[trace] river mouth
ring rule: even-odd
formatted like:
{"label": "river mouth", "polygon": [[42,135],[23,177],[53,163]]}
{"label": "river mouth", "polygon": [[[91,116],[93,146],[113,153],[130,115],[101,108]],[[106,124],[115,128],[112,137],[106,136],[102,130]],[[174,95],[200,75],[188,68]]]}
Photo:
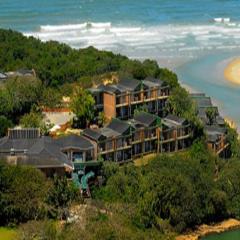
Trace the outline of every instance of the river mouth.
{"label": "river mouth", "polygon": [[234,121],[239,130],[240,128],[240,110],[239,106],[240,100],[240,85],[235,84],[231,82],[226,79],[224,74],[225,70],[229,63],[235,59],[240,57],[240,50],[239,52],[215,53],[206,55],[197,59],[188,62],[174,69],[178,76],[181,83],[190,87],[191,91],[198,92],[204,92],[211,97],[212,97],[214,104],[218,106],[221,113],[227,120]]}

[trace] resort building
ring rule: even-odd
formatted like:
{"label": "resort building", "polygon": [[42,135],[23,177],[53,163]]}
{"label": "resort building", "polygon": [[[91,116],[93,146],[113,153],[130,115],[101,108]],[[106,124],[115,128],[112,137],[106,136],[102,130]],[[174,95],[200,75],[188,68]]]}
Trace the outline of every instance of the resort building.
{"label": "resort building", "polygon": [[129,80],[122,80],[117,84],[112,84],[104,86],[102,85],[95,89],[88,89],[94,97],[96,103],[96,107],[99,111],[103,111],[107,119],[117,118],[119,119],[126,120],[132,118],[134,114],[135,110],[137,110],[144,107],[149,113],[156,114],[162,117],[164,114],[164,109],[166,101],[169,96],[170,90],[168,85],[164,82],[158,79],[149,78],[144,80],[137,80],[133,79]]}
{"label": "resort building", "polygon": [[[229,144],[227,140],[227,128],[226,128],[224,119],[220,116],[219,112],[217,107],[213,105],[210,97],[208,97],[203,93],[194,93],[196,94],[191,94],[191,96],[195,103],[197,108],[197,113],[204,126],[205,135],[206,135],[208,149],[212,151],[221,157],[229,157],[230,155]],[[211,110],[211,108],[214,112],[213,120],[212,118],[210,122],[210,120],[208,116],[207,111]]]}
{"label": "resort building", "polygon": [[37,168],[44,172],[46,176],[50,177],[56,174],[61,176],[66,175],[71,176],[71,173],[75,170],[85,172],[86,167],[95,166],[97,158],[96,151],[96,144],[83,136],[71,135],[55,139],[45,136],[41,136],[39,129],[9,129],[8,135],[0,140],[0,158],[7,161],[7,163],[17,165],[29,165]]}
{"label": "resort building", "polygon": [[131,136],[132,127],[127,122],[121,121],[117,119],[113,119],[110,124],[103,128],[97,129],[86,129],[83,131],[83,135],[93,141],[97,144],[97,152],[99,157],[104,161],[126,162],[132,160],[131,145],[131,140],[132,134]]}
{"label": "resort building", "polygon": [[205,129],[206,134],[207,138],[207,143],[208,149],[213,151],[215,153],[221,157],[226,158],[230,156],[230,153],[229,144],[227,140],[227,130],[224,128],[216,126],[206,126]]}
{"label": "resort building", "polygon": [[162,124],[162,136],[161,140],[162,144],[162,152],[174,152],[182,150],[190,146],[192,142],[192,128],[188,121],[182,118],[172,115],[168,115],[163,119]]}
{"label": "resort building", "polygon": [[104,161],[114,161],[120,163],[131,161],[136,158],[150,153],[173,152],[182,150],[190,146],[192,135],[191,127],[186,120],[170,115],[162,119],[158,116],[143,112],[140,112],[134,115],[133,119],[127,121],[123,121],[118,119],[113,119],[106,127],[98,129],[86,129],[82,132],[84,136],[97,144],[98,159],[102,159]]}

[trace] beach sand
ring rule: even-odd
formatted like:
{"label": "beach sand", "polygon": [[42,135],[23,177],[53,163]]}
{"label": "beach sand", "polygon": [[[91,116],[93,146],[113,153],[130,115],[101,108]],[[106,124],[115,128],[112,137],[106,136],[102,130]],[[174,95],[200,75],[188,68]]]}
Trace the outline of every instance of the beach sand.
{"label": "beach sand", "polygon": [[237,59],[233,59],[226,67],[224,71],[224,73],[225,79],[232,83],[240,85],[240,58],[235,58]]}
{"label": "beach sand", "polygon": [[226,231],[240,228],[240,221],[239,221],[235,219],[229,219],[214,225],[202,225],[198,227],[196,231],[192,232],[182,235],[176,237],[176,240],[197,240],[204,236],[205,236],[216,233],[221,233]]}

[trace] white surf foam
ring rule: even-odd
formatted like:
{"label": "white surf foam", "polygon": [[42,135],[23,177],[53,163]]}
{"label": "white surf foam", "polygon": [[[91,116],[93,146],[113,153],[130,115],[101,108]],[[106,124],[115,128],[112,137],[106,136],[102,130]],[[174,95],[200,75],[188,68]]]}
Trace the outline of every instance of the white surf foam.
{"label": "white surf foam", "polygon": [[57,31],[65,31],[74,30],[83,29],[87,27],[87,23],[82,23],[84,24],[77,24],[61,25],[51,25],[41,26],[40,29],[42,31],[52,32]]}
{"label": "white surf foam", "polygon": [[144,51],[144,49],[150,53],[152,48],[156,50],[151,53],[156,54],[155,52],[164,53],[169,53],[169,57],[173,56],[178,51],[179,56],[194,55],[192,52],[198,52],[202,50],[209,50],[218,48],[221,49],[228,49],[233,46],[237,46],[240,35],[240,28],[239,24],[231,25],[230,19],[218,20],[225,24],[219,24],[211,23],[203,25],[193,25],[189,24],[183,25],[162,25],[146,27],[148,26],[114,26],[109,22],[88,22],[77,24],[55,25],[49,25],[41,26],[39,31],[25,33],[26,36],[34,36],[44,41],[54,40],[66,43],[76,48],[81,48],[90,46],[94,46],[101,49],[108,50],[114,49],[115,52],[125,53],[128,51],[133,54],[136,52]]}

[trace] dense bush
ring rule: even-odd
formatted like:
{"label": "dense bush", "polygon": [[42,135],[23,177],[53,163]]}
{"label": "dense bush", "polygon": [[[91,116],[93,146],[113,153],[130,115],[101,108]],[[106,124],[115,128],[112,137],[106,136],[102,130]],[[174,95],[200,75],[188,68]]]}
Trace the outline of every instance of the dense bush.
{"label": "dense bush", "polygon": [[[23,68],[34,69],[38,77],[42,80],[45,85],[58,86],[68,82],[74,82],[78,80],[84,82],[84,87],[91,86],[91,77],[105,73],[118,71],[127,72],[137,79],[142,79],[147,76],[151,76],[155,77],[160,76],[173,85],[177,85],[177,79],[176,75],[165,69],[160,69],[155,61],[147,60],[142,63],[140,61],[130,60],[124,56],[118,55],[105,51],[100,51],[92,47],[84,49],[76,50],[69,47],[69,46],[52,41],[44,43],[32,37],[27,38],[20,33],[9,30],[0,29],[0,65],[3,71],[11,71]],[[83,79],[87,79],[86,83]]]}
{"label": "dense bush", "polygon": [[72,201],[78,198],[78,193],[74,187],[67,182],[66,178],[55,177],[53,182],[51,179],[46,179],[42,172],[34,168],[25,166],[13,166],[0,163],[0,225],[8,225],[22,223],[31,220],[36,220],[46,218],[47,216],[53,218],[62,218],[63,214],[66,213],[66,209]]}
{"label": "dense bush", "polygon": [[38,170],[28,167],[9,166],[1,164],[0,167],[0,225],[4,225],[6,224],[24,222],[30,219],[41,219],[45,214],[47,210],[47,207],[45,203],[46,194],[48,189],[49,184],[46,180],[43,174]]}
{"label": "dense bush", "polygon": [[226,162],[208,153],[204,145],[200,142],[196,142],[190,151],[186,153],[176,154],[171,156],[160,155],[154,159],[146,166],[139,168],[130,165],[117,169],[113,169],[114,174],[109,174],[111,171],[108,165],[106,177],[106,186],[101,189],[95,191],[94,198],[113,204],[122,203],[132,209],[132,213],[129,217],[134,224],[140,228],[146,229],[157,228],[164,232],[171,229],[177,232],[182,232],[189,228],[193,228],[198,224],[215,222],[230,217],[234,217],[239,218],[239,201],[240,197],[239,184],[240,175],[239,168],[239,159]]}

